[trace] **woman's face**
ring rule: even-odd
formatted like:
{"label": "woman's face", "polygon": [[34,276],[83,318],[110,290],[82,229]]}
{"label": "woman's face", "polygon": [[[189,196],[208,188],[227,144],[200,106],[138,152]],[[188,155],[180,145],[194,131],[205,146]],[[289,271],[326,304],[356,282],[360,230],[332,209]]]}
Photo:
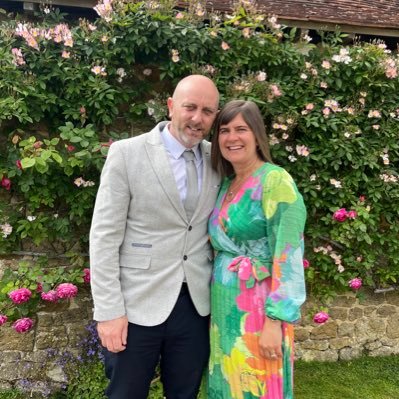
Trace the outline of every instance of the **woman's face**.
{"label": "woman's face", "polygon": [[244,120],[241,114],[239,114],[232,120],[228,124],[220,126],[219,131],[218,142],[222,156],[227,160],[235,167],[239,166],[243,167],[252,163],[259,158],[256,149],[257,143],[253,132]]}

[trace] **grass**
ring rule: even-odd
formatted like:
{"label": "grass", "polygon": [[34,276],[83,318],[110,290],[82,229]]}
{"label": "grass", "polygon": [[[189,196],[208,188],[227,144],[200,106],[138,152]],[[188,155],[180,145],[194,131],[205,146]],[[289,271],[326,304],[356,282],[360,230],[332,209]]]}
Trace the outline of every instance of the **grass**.
{"label": "grass", "polygon": [[[354,360],[346,362],[307,362],[297,361],[295,365],[295,399],[399,399],[399,356],[389,356],[385,357],[364,357]],[[0,399],[26,399],[26,394],[19,394],[15,391],[0,391]],[[162,389],[160,383],[152,385],[149,399],[162,399]]]}
{"label": "grass", "polygon": [[343,361],[330,363],[320,362],[296,362],[295,367],[295,399],[390,399],[399,399],[399,356],[388,356],[386,357],[363,357],[352,361],[344,362]]}

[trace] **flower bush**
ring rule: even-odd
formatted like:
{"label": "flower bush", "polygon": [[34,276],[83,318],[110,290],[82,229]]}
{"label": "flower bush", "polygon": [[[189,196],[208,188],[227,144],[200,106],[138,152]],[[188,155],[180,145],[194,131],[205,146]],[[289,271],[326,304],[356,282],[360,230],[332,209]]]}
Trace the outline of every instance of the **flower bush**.
{"label": "flower bush", "polygon": [[[382,42],[342,44],[343,34],[320,32],[320,41],[314,45],[311,37],[280,25],[275,17],[261,14],[251,2],[238,2],[230,14],[209,13],[200,3],[192,2],[186,11],[173,10],[174,1],[131,2],[106,0],[99,2],[95,9],[100,17],[96,21],[80,20],[69,25],[57,11],[45,12],[36,22],[2,21],[0,27],[0,253],[9,254],[21,249],[46,247],[52,253],[74,253],[75,257],[87,251],[88,231],[100,173],[109,147],[114,140],[127,137],[166,117],[165,100],[180,77],[192,73],[202,73],[212,78],[220,90],[222,103],[232,98],[246,98],[257,102],[264,116],[274,160],[292,174],[305,198],[309,215],[306,232],[307,260],[304,264],[309,291],[326,299],[343,290],[359,290],[353,279],[361,279],[363,285],[375,288],[384,288],[396,283],[399,277],[399,259],[396,254],[399,243],[398,132],[399,104],[398,58]],[[11,321],[34,314],[35,306],[70,296],[74,290],[57,289],[58,284],[82,284],[88,274],[81,258],[79,266],[68,269],[70,274],[44,273],[45,265],[39,262],[16,271],[7,269],[1,283],[1,315]],[[9,292],[27,288],[33,295],[27,302],[14,305],[8,296]],[[41,293],[37,292],[38,276],[43,277]]]}

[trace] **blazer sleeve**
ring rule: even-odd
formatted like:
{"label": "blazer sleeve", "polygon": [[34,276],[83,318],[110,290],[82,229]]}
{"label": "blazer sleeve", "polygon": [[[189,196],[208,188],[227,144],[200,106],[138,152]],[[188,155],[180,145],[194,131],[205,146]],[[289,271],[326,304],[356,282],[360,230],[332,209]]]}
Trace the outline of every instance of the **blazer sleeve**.
{"label": "blazer sleeve", "polygon": [[90,233],[90,252],[91,286],[94,305],[94,320],[101,321],[115,319],[126,314],[125,306],[120,286],[119,250],[124,238],[128,211],[131,195],[123,149],[124,142],[120,141],[112,144],[102,171],[99,189],[97,194]]}
{"label": "blazer sleeve", "polygon": [[268,239],[269,247],[272,257],[272,274],[271,291],[265,302],[265,313],[271,318],[293,323],[300,319],[300,307],[306,299],[303,263],[304,243],[304,227],[306,219],[306,210],[301,196],[291,176],[283,169],[275,166],[265,177],[263,184],[262,206],[267,222],[266,232]]}

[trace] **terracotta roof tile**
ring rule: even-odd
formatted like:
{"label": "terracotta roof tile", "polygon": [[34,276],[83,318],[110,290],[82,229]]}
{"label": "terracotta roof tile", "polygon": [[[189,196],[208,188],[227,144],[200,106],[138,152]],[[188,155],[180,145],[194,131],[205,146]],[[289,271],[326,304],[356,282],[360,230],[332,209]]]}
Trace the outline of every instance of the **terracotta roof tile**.
{"label": "terracotta roof tile", "polygon": [[[266,13],[274,14],[283,19],[320,22],[375,27],[399,28],[399,0],[289,0],[258,0],[256,3],[265,10]],[[212,1],[207,1],[207,6],[216,10],[225,11],[230,11],[233,3],[231,0],[216,0]],[[180,1],[178,5],[185,6],[190,2]]]}

